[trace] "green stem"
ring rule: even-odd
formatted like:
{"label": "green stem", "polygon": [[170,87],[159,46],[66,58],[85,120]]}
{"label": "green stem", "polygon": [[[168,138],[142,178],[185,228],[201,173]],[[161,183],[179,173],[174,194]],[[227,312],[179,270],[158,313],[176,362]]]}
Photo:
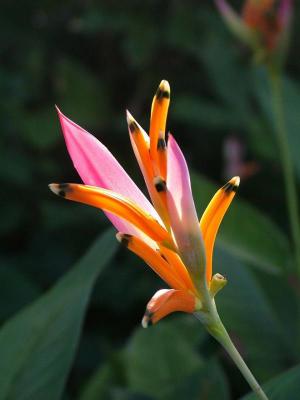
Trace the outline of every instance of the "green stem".
{"label": "green stem", "polygon": [[226,350],[246,380],[253,391],[257,396],[258,399],[264,400],[268,400],[268,398],[259,384],[248,367],[238,351],[234,345],[227,332],[223,325],[223,330],[222,335],[216,338],[223,346]]}
{"label": "green stem", "polygon": [[300,275],[300,237],[299,214],[299,208],[297,194],[296,183],[293,165],[288,140],[287,132],[285,124],[284,112],[282,94],[282,85],[280,72],[275,70],[270,69],[268,70],[272,94],[273,112],[274,123],[277,137],[284,178],[286,198],[291,232],[295,254],[298,275]]}
{"label": "green stem", "polygon": [[195,312],[194,314],[205,326],[208,331],[224,348],[230,356],[246,380],[253,391],[256,395],[258,399],[263,400],[268,400],[268,398],[246,364],[238,351],[232,341],[221,320],[219,316],[213,299],[209,299],[209,301],[205,303],[208,308],[208,312]]}

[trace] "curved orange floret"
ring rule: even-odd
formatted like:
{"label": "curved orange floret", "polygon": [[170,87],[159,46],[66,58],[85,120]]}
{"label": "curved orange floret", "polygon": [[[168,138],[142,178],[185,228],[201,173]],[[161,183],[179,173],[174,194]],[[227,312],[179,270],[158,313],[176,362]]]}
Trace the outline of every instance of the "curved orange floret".
{"label": "curved orange floret", "polygon": [[126,113],[128,127],[130,134],[130,139],[133,145],[134,151],[143,174],[146,181],[147,187],[151,182],[151,185],[154,177],[150,155],[150,140],[147,134],[128,111]]}
{"label": "curved orange floret", "polygon": [[162,289],[157,292],[148,303],[142,322],[142,326],[145,328],[151,325],[156,323],[163,318],[173,312],[178,312],[178,311],[190,313],[194,312],[196,307],[196,298],[192,295],[185,291],[179,290],[169,289]]}
{"label": "curved orange floret", "polygon": [[185,285],[188,290],[196,296],[198,296],[199,295],[186,268],[183,262],[178,254],[172,250],[169,249],[163,246],[160,246],[159,252],[166,260],[169,264],[173,271],[175,271],[178,277]]}
{"label": "curved orange floret", "polygon": [[159,132],[159,135],[157,145],[157,161],[159,173],[162,178],[162,179],[166,180],[167,172],[167,146],[165,138],[165,134],[163,132]]}
{"label": "curved orange floret", "polygon": [[[162,80],[160,84],[158,89],[153,99],[151,112],[150,127],[149,131],[150,141],[150,156],[154,163],[157,168],[156,175],[161,175],[161,173],[166,171],[159,171],[160,168],[159,165],[162,160],[158,161],[158,152],[160,149],[162,142],[165,138],[166,123],[168,111],[170,100],[170,88],[169,84],[166,80]],[[164,165],[162,162],[162,167],[164,170]],[[165,175],[163,177],[165,180]]]}
{"label": "curved orange floret", "polygon": [[221,188],[217,192],[212,199],[206,209],[200,221],[200,227],[202,234],[205,247],[206,257],[206,277],[208,285],[211,280],[212,274],[212,262],[213,250],[216,236],[221,222],[230,204],[234,197],[240,181],[240,177],[234,177]]}
{"label": "curved orange floret", "polygon": [[90,205],[111,213],[116,215],[130,222],[152,239],[159,242],[166,242],[170,243],[171,238],[169,234],[160,223],[130,200],[109,190],[80,184],[51,184],[50,189],[55,193],[67,199]]}
{"label": "curved orange floret", "polygon": [[189,289],[184,281],[180,277],[175,269],[170,266],[170,265],[158,251],[158,249],[154,249],[147,244],[142,240],[135,236],[126,234],[118,233],[117,235],[117,239],[130,250],[140,257],[152,268],[155,273],[171,287],[178,289],[187,290]]}
{"label": "curved orange floret", "polygon": [[[150,196],[153,204],[163,221],[166,227],[169,227],[169,220],[166,208],[166,202],[163,195],[158,191],[156,186],[158,170],[150,156],[150,140],[148,135],[136,121],[131,114],[127,110],[127,121],[130,134],[130,138],[134,152],[141,170]],[[166,173],[166,154],[165,156],[165,162],[161,161],[163,165],[162,166],[164,173]],[[161,151],[157,150],[160,155],[157,160],[161,160]],[[165,149],[164,153],[166,153]]]}

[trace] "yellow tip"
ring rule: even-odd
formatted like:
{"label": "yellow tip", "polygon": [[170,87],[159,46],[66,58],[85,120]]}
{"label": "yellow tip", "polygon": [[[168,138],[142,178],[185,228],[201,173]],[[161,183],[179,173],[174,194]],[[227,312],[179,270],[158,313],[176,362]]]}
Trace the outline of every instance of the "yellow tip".
{"label": "yellow tip", "polygon": [[149,323],[149,318],[145,316],[144,316],[141,323],[142,327],[146,329],[147,327],[148,329]]}
{"label": "yellow tip", "polygon": [[119,232],[116,235],[116,239],[122,244],[126,247],[128,247],[130,241],[132,237],[131,235]]}
{"label": "yellow tip", "polygon": [[221,188],[227,193],[229,193],[236,192],[238,188],[240,183],[240,179],[239,176],[237,176],[232,178]]}
{"label": "yellow tip", "polygon": [[[167,80],[162,80],[157,90],[155,97],[154,96],[154,101],[161,102],[164,100],[168,100],[167,103],[168,104],[169,104],[170,94],[170,86]],[[152,117],[154,104],[152,104],[152,105],[151,115]],[[166,115],[165,116],[166,118]]]}
{"label": "yellow tip", "polygon": [[126,115],[127,123],[130,124],[133,120],[134,122],[134,119],[130,112],[127,110],[126,111]]}
{"label": "yellow tip", "polygon": [[238,187],[240,183],[240,177],[238,176],[236,176],[232,178],[229,182],[233,184],[234,186]]}
{"label": "yellow tip", "polygon": [[116,234],[116,238],[121,244],[122,240],[123,234],[119,232]]}
{"label": "yellow tip", "polygon": [[170,86],[168,81],[166,80],[162,80],[159,85],[159,89],[165,92],[169,92],[170,94]]}
{"label": "yellow tip", "polygon": [[127,109],[126,112],[126,116],[128,127],[131,134],[140,132],[140,129],[137,123],[134,118]]}
{"label": "yellow tip", "polygon": [[51,184],[48,185],[48,186],[51,191],[55,194],[58,195],[59,193],[59,184],[53,183]]}
{"label": "yellow tip", "polygon": [[71,190],[70,184],[66,183],[62,183],[56,184],[57,183],[53,183],[48,185],[51,191],[55,194],[61,197],[66,197],[69,192],[70,194]]}

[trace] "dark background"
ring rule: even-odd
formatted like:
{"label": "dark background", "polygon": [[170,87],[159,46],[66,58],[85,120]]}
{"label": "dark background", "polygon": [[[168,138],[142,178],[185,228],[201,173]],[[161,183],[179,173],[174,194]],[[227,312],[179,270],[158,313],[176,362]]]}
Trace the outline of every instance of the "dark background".
{"label": "dark background", "polygon": [[[125,114],[127,107],[144,128],[148,129],[152,97],[161,79],[167,79],[171,86],[171,103],[167,127],[175,136],[184,151],[190,167],[221,186],[228,177],[228,172],[241,175],[242,183],[238,196],[246,200],[270,218],[288,237],[288,228],[281,170],[275,138],[266,107],[269,103],[267,82],[264,67],[253,64],[251,55],[227,30],[211,1],[66,1],[2,1],[0,17],[0,93],[0,169],[1,191],[0,226],[1,243],[0,270],[0,321],[4,321],[53,285],[87,249],[96,236],[108,226],[108,222],[98,210],[67,202],[52,195],[46,186],[51,182],[80,181],[67,154],[54,106],[58,105],[67,116],[94,134],[108,147],[139,185],[145,188],[129,142]],[[181,379],[184,374],[176,378],[176,371],[164,380],[159,372],[157,389],[137,388],[124,377],[124,366],[118,357],[130,343],[139,349],[140,322],[147,300],[164,284],[138,259],[120,248],[112,264],[108,266],[96,285],[86,317],[78,352],[66,387],[66,398],[77,398],[96,369],[112,363],[113,377],[99,399],[145,399],[168,398],[158,389]],[[180,398],[214,399],[212,392],[203,392],[203,385],[223,387],[223,399],[236,398],[248,391],[248,387],[225,354],[213,340],[205,335],[201,326],[192,322],[192,316],[174,316],[146,333],[149,346],[154,349],[165,345],[169,340],[184,347],[196,341],[189,338],[168,336],[168,329],[176,330],[176,336],[192,327],[198,331],[199,339],[190,357],[201,356],[207,376],[190,373],[182,378],[183,386],[192,387],[196,381],[195,394],[183,394]],[[298,112],[300,65],[298,46],[300,31],[295,23],[286,67],[287,89],[295,117],[290,135],[298,177],[300,169],[297,153],[299,130]],[[262,382],[296,364],[296,357],[285,354],[276,369],[272,360],[264,365],[265,354],[260,346],[250,352],[239,333],[228,326],[230,333]],[[247,267],[269,296],[268,307],[282,290],[282,278],[254,267],[248,262]],[[225,154],[233,143],[242,149],[238,165],[231,165]],[[248,304],[244,304],[243,331],[247,331],[247,320]],[[144,356],[150,363],[152,352],[148,349]],[[226,273],[226,257],[219,256],[222,262]],[[294,21],[299,17],[299,10],[295,9]],[[148,378],[153,381],[154,367]],[[231,279],[238,284],[238,274]],[[299,283],[288,273],[295,285]],[[293,311],[286,309],[285,317]],[[198,206],[199,215],[204,209]],[[286,327],[282,319],[279,324]]]}

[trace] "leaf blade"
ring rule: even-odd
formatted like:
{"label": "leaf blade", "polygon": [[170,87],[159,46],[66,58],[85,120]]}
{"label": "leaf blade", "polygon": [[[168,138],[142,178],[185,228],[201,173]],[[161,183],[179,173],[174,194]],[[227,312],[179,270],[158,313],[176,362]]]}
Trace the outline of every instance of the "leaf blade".
{"label": "leaf blade", "polygon": [[[300,365],[298,365],[293,368],[285,372],[274,378],[262,386],[266,394],[270,399],[274,400],[278,400],[295,399],[300,389]],[[257,398],[254,393],[250,393],[249,395],[243,396],[241,400],[254,400]]]}
{"label": "leaf blade", "polygon": [[[0,332],[0,346],[1,350],[0,365],[0,399],[17,398],[21,400],[37,399],[54,400],[60,398],[70,366],[76,350],[86,306],[94,283],[98,275],[115,252],[116,245],[112,240],[111,230],[100,237],[86,254],[71,271],[66,274],[57,284],[44,295],[21,311],[4,325]],[[101,253],[100,261],[97,266],[95,261]]]}

